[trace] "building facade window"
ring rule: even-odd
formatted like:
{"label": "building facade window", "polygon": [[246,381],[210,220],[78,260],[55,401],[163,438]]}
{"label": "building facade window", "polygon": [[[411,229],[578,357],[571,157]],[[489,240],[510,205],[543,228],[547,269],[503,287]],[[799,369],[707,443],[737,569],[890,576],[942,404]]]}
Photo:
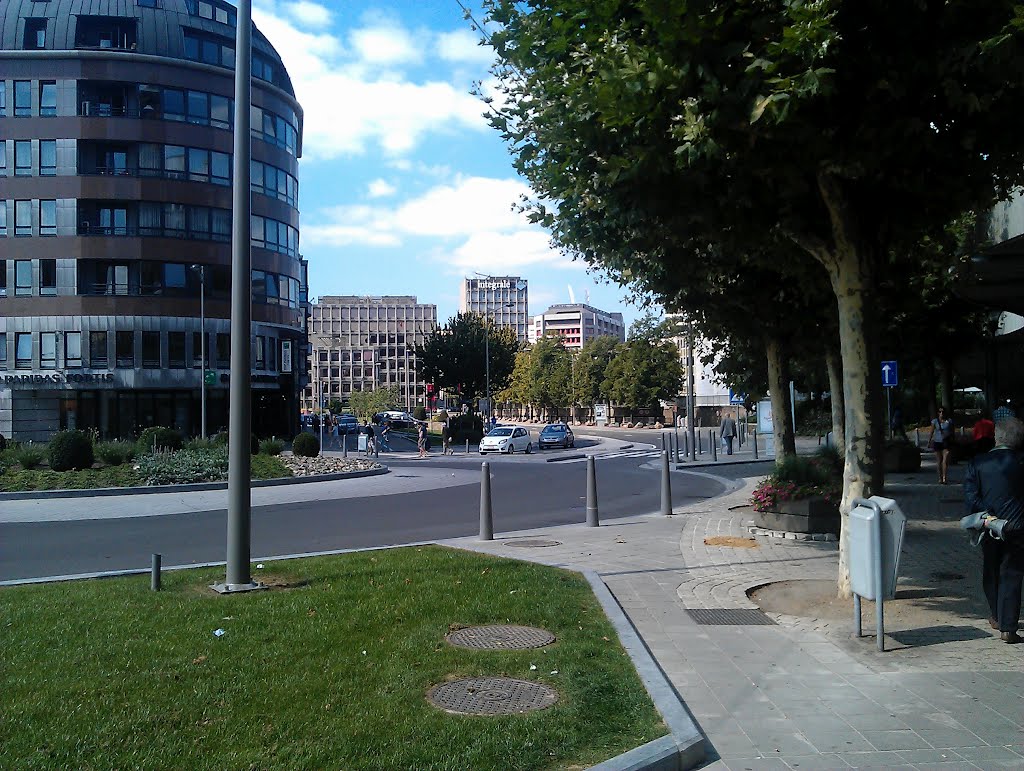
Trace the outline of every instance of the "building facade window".
{"label": "building facade window", "polygon": [[7,294],[7,261],[0,258],[0,297],[5,297]]}
{"label": "building facade window", "polygon": [[15,260],[15,296],[30,296],[32,293],[32,264],[31,260]]}
{"label": "building facade window", "polygon": [[186,332],[168,332],[168,365],[170,369],[184,369],[186,357],[185,346],[186,336]]}
{"label": "building facade window", "polygon": [[32,333],[15,333],[15,367],[21,369],[28,369],[32,367]]}
{"label": "building facade window", "polygon": [[43,199],[39,201],[39,236],[57,236],[56,199]]}
{"label": "building facade window", "polygon": [[7,208],[6,201],[0,198],[0,237],[7,237]]}
{"label": "building facade window", "polygon": [[[4,177],[7,176],[7,158],[6,141],[0,139],[0,177]],[[3,116],[3,111],[0,111],[0,116]]]}
{"label": "building facade window", "polygon": [[145,368],[161,368],[160,342],[160,333],[157,331],[144,331],[141,333],[142,351],[142,366]]}
{"label": "building facade window", "polygon": [[134,339],[134,333],[130,331],[117,331],[115,334],[115,366],[118,368],[134,368],[135,364]]}
{"label": "building facade window", "polygon": [[57,365],[57,349],[56,332],[42,332],[40,336],[40,368],[45,369],[55,369]]}
{"label": "building facade window", "polygon": [[40,281],[39,294],[42,296],[55,296],[57,293],[57,276],[56,259],[48,258],[39,259],[39,283]]}
{"label": "building facade window", "polygon": [[262,336],[257,336],[255,339],[255,360],[254,365],[255,369],[262,370],[266,368],[265,345],[266,339]]}
{"label": "building facade window", "polygon": [[6,333],[0,333],[0,368],[6,369],[8,359],[7,344],[7,337]]}
{"label": "building facade window", "polygon": [[82,366],[81,332],[64,332],[64,366],[70,368],[77,368]]}
{"label": "building facade window", "polygon": [[40,164],[39,172],[40,176],[55,176],[57,172],[57,163],[56,140],[40,140],[39,144]]}
{"label": "building facade window", "polygon": [[107,339],[107,331],[93,331],[89,333],[89,364],[91,368],[106,368],[108,364]]}
{"label": "building facade window", "polygon": [[14,83],[14,113],[15,117],[23,117],[30,116],[32,111],[31,105],[32,97],[31,81],[16,80]]}
{"label": "building facade window", "polygon": [[15,236],[32,236],[32,200],[17,200],[15,203]]}
{"label": "building facade window", "polygon": [[216,367],[220,369],[228,369],[230,365],[230,338],[229,334],[221,333],[216,333]]}
{"label": "building facade window", "polygon": [[15,176],[32,176],[32,149],[30,140],[16,140],[14,144],[15,168]]}
{"label": "building facade window", "polygon": [[57,116],[57,85],[55,81],[40,81],[39,86],[39,114],[42,116]]}
{"label": "building facade window", "polygon": [[6,115],[6,82],[0,79],[0,116]]}

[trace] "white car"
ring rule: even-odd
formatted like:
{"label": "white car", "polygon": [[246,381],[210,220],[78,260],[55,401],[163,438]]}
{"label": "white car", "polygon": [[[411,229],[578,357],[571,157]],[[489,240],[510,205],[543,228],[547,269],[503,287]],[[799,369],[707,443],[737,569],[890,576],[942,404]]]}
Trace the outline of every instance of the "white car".
{"label": "white car", "polygon": [[481,455],[491,452],[511,454],[517,451],[522,451],[528,454],[534,450],[529,432],[525,428],[509,426],[501,426],[493,429],[486,435],[482,439],[479,446],[479,451]]}

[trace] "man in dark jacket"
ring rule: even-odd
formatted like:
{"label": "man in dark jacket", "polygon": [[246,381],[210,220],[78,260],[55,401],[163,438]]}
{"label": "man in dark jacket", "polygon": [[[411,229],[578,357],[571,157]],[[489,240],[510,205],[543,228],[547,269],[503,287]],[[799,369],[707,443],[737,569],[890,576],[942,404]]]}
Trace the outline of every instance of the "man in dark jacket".
{"label": "man in dark jacket", "polygon": [[1024,581],[1024,455],[1020,452],[1024,446],[1024,423],[1015,418],[1006,418],[995,425],[995,448],[973,459],[968,467],[964,487],[966,502],[969,513],[984,511],[1005,522],[1002,529],[1003,541],[990,536],[991,532],[982,539],[983,559],[983,588],[991,611],[990,625],[999,630],[1001,641],[1008,643],[1018,643],[1024,639],[1017,634],[1021,609],[1022,585]]}

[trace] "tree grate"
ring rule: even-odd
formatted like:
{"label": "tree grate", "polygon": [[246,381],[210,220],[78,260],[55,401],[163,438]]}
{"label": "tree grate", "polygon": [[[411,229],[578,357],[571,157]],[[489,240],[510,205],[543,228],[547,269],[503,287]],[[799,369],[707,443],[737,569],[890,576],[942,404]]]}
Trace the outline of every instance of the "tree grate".
{"label": "tree grate", "polygon": [[522,539],[518,540],[504,542],[503,545],[513,547],[526,547],[541,548],[558,546],[562,543],[555,540],[543,539]]}
{"label": "tree grate", "polygon": [[474,715],[501,715],[516,714],[545,709],[555,704],[559,698],[556,691],[540,683],[508,678],[467,678],[437,685],[427,693],[427,699],[433,705],[450,713]]}
{"label": "tree grate", "polygon": [[462,648],[492,650],[520,650],[538,648],[555,642],[556,637],[545,629],[512,625],[489,625],[469,627],[449,633],[445,638],[451,645]]}
{"label": "tree grate", "polygon": [[700,608],[702,609],[686,609],[687,614],[699,625],[736,625],[740,626],[753,625],[773,625],[775,622],[758,609]]}

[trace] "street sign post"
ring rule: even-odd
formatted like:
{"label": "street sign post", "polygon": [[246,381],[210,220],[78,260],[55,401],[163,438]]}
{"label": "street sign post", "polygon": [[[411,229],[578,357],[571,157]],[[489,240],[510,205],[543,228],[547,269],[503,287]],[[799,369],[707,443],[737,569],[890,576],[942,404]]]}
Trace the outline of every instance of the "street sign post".
{"label": "street sign post", "polygon": [[881,366],[883,386],[889,388],[898,386],[898,362],[894,360],[883,361]]}
{"label": "street sign post", "polygon": [[730,405],[742,405],[746,403],[747,395],[744,393],[737,393],[731,389],[729,391],[729,401]]}
{"label": "street sign post", "polygon": [[891,390],[898,385],[898,362],[895,360],[882,361],[882,367],[881,367],[883,386],[886,390],[887,414],[887,431],[891,439],[892,421],[891,398]]}
{"label": "street sign post", "polygon": [[216,385],[216,380],[217,376],[215,371],[211,370],[206,370],[204,373],[204,381],[205,385],[210,386]]}

